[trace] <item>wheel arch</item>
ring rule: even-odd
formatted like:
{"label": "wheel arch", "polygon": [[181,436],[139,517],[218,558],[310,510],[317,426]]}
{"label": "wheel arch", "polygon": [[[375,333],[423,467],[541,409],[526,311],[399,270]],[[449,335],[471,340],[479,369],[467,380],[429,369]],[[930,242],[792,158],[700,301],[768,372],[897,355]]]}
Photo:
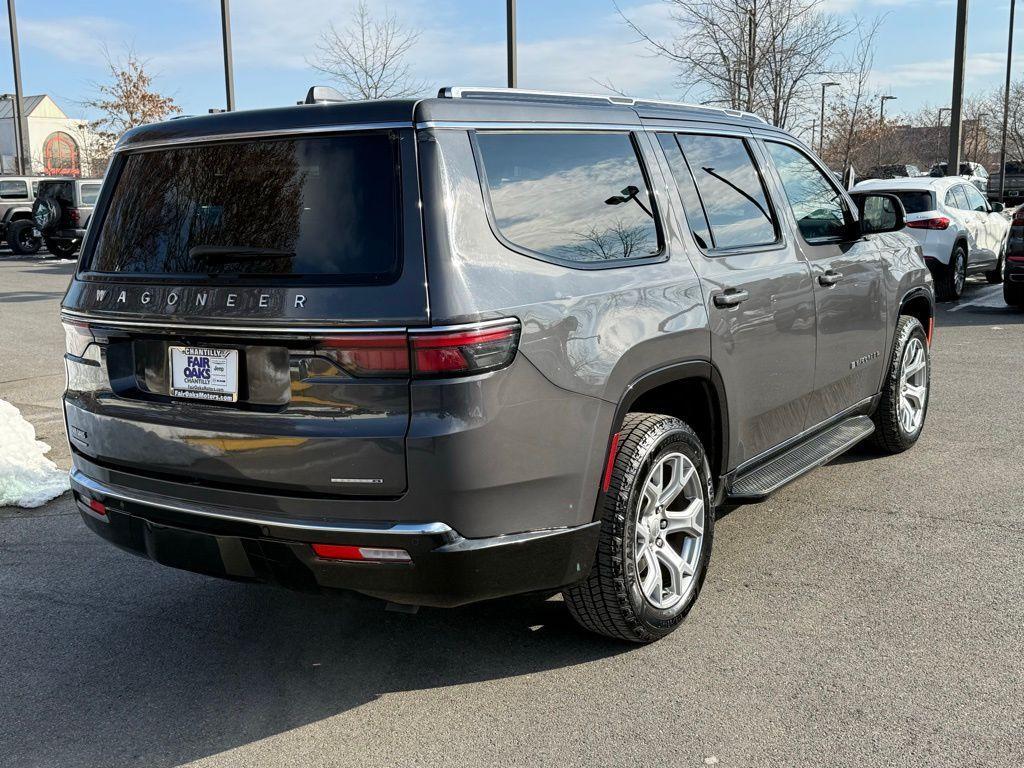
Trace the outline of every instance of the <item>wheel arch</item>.
{"label": "wheel arch", "polygon": [[726,474],[729,461],[729,420],[725,386],[719,371],[710,361],[695,360],[672,364],[646,373],[631,382],[620,399],[616,409],[609,438],[609,447],[621,427],[626,415],[631,412],[653,412],[677,417],[686,422],[697,434],[705,448],[714,479]]}

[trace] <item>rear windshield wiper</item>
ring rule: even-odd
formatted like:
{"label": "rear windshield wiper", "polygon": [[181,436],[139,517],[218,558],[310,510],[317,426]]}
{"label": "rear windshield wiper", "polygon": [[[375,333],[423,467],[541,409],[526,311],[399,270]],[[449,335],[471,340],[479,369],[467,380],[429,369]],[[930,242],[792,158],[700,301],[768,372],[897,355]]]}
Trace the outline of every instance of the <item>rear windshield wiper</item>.
{"label": "rear windshield wiper", "polygon": [[296,257],[296,252],[276,249],[239,246],[224,246],[203,245],[190,248],[189,258],[203,258],[208,260],[225,261],[238,261],[252,259],[279,258],[292,258]]}

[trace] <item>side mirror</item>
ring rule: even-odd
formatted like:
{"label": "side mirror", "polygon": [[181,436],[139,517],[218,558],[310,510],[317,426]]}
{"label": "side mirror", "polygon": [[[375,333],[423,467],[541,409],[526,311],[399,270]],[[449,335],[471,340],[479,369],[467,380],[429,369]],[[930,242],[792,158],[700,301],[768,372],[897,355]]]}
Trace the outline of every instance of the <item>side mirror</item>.
{"label": "side mirror", "polygon": [[851,195],[858,208],[860,234],[870,234],[900,231],[906,226],[906,214],[902,203],[896,195],[878,192],[859,192]]}
{"label": "side mirror", "polygon": [[1004,211],[1006,206],[1001,202],[993,202],[990,204],[991,212],[1000,213]]}

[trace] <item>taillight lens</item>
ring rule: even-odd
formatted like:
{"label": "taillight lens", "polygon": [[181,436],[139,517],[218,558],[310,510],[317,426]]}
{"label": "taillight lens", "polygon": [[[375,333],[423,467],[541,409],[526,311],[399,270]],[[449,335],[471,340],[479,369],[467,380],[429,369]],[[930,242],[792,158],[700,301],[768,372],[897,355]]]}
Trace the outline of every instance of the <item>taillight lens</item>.
{"label": "taillight lens", "polygon": [[319,558],[329,560],[379,562],[394,562],[407,563],[411,562],[411,558],[406,550],[394,548],[366,547],[347,545],[325,544],[315,543],[311,545],[314,552]]}
{"label": "taillight lens", "polygon": [[414,377],[432,377],[475,374],[498,369],[510,364],[516,352],[519,335],[519,323],[514,320],[497,325],[444,332],[418,332],[410,335]]}
{"label": "taillight lens", "polygon": [[327,338],[321,342],[317,354],[328,358],[348,374],[358,377],[408,377],[421,378],[470,375],[498,369],[512,363],[518,343],[520,326],[517,320],[506,320],[498,323],[439,331],[415,330],[408,333],[351,334]]}
{"label": "taillight lens", "polygon": [[1012,222],[1015,224],[1024,224],[1024,206],[1019,206],[1015,211],[1012,218]]}
{"label": "taillight lens", "polygon": [[66,349],[67,353],[76,357],[83,357],[90,343],[94,342],[88,324],[66,320],[62,322],[65,333]]}
{"label": "taillight lens", "polygon": [[409,354],[407,338],[404,333],[351,335],[328,338],[322,344],[322,353],[350,375],[362,377],[374,377],[407,376],[409,372]]}
{"label": "taillight lens", "polygon": [[910,221],[906,221],[906,226],[910,228],[936,230],[945,230],[951,225],[951,220],[947,217],[936,217],[927,219]]}
{"label": "taillight lens", "polygon": [[69,219],[72,223],[77,225],[80,220],[80,214],[78,209],[74,208],[69,208],[67,212]]}

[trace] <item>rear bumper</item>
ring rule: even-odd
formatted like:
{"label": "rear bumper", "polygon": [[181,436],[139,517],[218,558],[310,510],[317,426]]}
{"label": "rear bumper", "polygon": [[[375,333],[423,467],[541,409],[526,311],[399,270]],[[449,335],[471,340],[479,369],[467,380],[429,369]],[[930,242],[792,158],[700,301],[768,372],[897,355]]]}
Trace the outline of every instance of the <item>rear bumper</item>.
{"label": "rear bumper", "polygon": [[[73,469],[70,481],[82,518],[93,531],[119,547],[168,566],[229,579],[272,583],[300,591],[351,590],[397,603],[448,607],[519,593],[557,589],[586,577],[596,551],[600,523],[469,540],[444,523],[398,524],[285,519],[236,514],[230,509],[185,502],[97,480]],[[312,550],[311,543],[320,543],[404,549],[412,557],[409,563],[346,562],[320,559]],[[87,506],[93,498],[107,507],[102,516]]]}

